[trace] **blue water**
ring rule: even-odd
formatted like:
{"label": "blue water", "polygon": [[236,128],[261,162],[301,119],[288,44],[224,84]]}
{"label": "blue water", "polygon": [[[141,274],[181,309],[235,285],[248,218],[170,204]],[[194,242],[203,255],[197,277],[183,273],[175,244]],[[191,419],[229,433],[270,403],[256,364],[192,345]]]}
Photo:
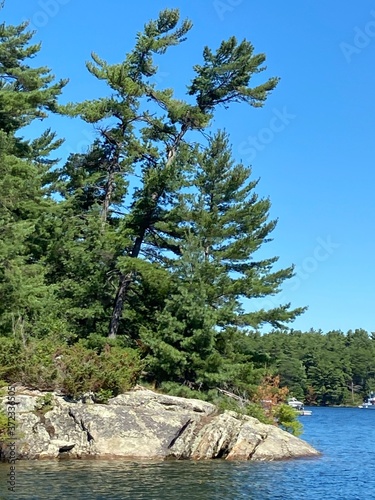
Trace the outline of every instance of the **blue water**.
{"label": "blue water", "polygon": [[165,500],[215,500],[224,499],[285,500],[336,499],[340,500],[375,499],[375,411],[344,408],[313,408],[313,416],[299,417],[304,426],[303,438],[324,454],[319,458],[266,463],[213,461],[201,462],[144,462],[138,463],[127,461],[64,461],[18,462],[16,472],[16,493],[7,492],[6,475],[10,467],[6,464],[0,465],[0,499],[54,500],[58,499]]}

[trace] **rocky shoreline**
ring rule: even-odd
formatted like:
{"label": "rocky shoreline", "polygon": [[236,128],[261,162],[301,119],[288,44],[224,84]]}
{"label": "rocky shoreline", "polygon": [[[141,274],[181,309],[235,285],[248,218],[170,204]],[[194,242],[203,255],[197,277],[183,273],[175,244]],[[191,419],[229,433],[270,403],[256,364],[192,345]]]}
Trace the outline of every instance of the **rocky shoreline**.
{"label": "rocky shoreline", "polygon": [[[191,459],[195,460],[212,459],[269,461],[305,457],[315,457],[321,454],[304,441],[274,426],[260,423],[257,419],[228,411],[220,414],[214,405],[203,401],[163,395],[141,387],[111,399],[105,404],[98,404],[91,401],[69,402],[62,396],[54,394],[51,402],[41,407],[41,400],[47,394],[18,387],[15,395],[16,421],[16,459],[32,459],[92,458],[108,459],[112,458],[135,459]],[[0,460],[9,460],[9,444],[2,442],[0,446]],[[7,397],[2,397],[0,401],[2,407],[7,410]]]}

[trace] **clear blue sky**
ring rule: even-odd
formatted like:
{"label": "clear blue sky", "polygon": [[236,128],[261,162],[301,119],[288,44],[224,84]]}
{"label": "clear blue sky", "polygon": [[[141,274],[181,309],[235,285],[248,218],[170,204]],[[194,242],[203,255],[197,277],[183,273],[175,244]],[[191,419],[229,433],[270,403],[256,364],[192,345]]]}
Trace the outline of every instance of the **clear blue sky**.
{"label": "clear blue sky", "polygon": [[[28,19],[37,31],[35,39],[42,42],[42,51],[35,64],[49,66],[58,78],[71,78],[60,102],[75,101],[101,96],[106,90],[88,74],[85,65],[92,50],[111,63],[120,62],[133,46],[135,35],[149,19],[156,17],[159,10],[168,7],[179,7],[183,17],[189,17],[195,25],[187,41],[160,60],[160,86],[175,87],[181,98],[192,74],[192,66],[201,61],[203,45],[215,49],[222,40],[234,35],[240,40],[246,38],[252,42],[256,51],[267,54],[267,70],[263,76],[281,76],[281,82],[262,110],[239,105],[218,112],[212,127],[225,128],[230,135],[235,159],[252,165],[254,176],[260,178],[257,193],[269,197],[272,203],[271,216],[280,219],[272,241],[264,250],[265,255],[280,257],[279,266],[296,265],[297,277],[285,284],[279,296],[261,302],[265,307],[282,302],[291,302],[293,306],[307,305],[310,309],[293,323],[295,329],[348,330],[358,328],[375,331],[374,308],[375,270],[373,260],[375,253],[374,220],[375,150],[375,4],[369,0],[360,0],[356,2],[303,0],[257,2],[248,0],[137,1],[105,0],[7,0],[1,15],[8,24]],[[86,150],[95,132],[83,122],[54,117],[51,122],[58,135],[67,139],[59,154],[63,157],[69,152]]]}

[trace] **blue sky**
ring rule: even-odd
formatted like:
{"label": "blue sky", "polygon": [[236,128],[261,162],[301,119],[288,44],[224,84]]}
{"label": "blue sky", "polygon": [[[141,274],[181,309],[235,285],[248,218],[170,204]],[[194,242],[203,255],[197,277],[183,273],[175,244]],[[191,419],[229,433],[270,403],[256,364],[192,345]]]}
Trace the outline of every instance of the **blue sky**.
{"label": "blue sky", "polygon": [[[375,277],[373,258],[375,254],[374,220],[375,152],[375,6],[372,1],[360,0],[356,2],[299,0],[258,2],[247,0],[194,0],[187,2],[180,0],[127,2],[119,0],[7,0],[1,15],[7,23],[16,23],[28,19],[36,30],[35,41],[42,41],[42,50],[34,64],[49,66],[57,78],[70,78],[60,102],[77,101],[101,96],[107,90],[86,71],[85,64],[92,50],[111,63],[119,63],[133,46],[136,33],[164,7],[179,8],[183,17],[189,17],[195,24],[186,42],[160,59],[159,85],[174,88],[181,99],[192,75],[192,66],[201,62],[202,49],[206,45],[213,49],[230,36],[251,41],[257,51],[267,54],[267,69],[261,77],[279,76],[282,80],[261,110],[242,105],[236,105],[216,113],[212,128],[226,128],[230,136],[235,159],[252,166],[254,177],[261,178],[256,192],[271,199],[271,217],[279,220],[273,239],[264,249],[264,255],[280,257],[278,266],[296,265],[296,277],[285,283],[280,295],[260,302],[266,307],[289,301],[294,306],[308,306],[309,310],[292,324],[295,329],[348,330],[358,328],[375,331],[373,304]],[[94,129],[78,120],[56,117],[47,122],[66,142],[59,152],[62,159],[70,152],[85,151],[94,137]],[[40,123],[26,133],[35,134],[48,124]]]}

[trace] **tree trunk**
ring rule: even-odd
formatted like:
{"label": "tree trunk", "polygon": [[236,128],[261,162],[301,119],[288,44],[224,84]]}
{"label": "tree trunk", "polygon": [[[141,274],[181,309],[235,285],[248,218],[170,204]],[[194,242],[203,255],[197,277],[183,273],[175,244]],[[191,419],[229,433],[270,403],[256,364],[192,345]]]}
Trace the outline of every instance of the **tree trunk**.
{"label": "tree trunk", "polygon": [[121,274],[119,285],[116,296],[114,308],[112,314],[108,338],[116,338],[123,309],[123,306],[126,295],[129,288],[133,279],[133,271],[125,275]]}
{"label": "tree trunk", "polygon": [[[134,272],[130,272],[125,275],[121,273],[120,278],[119,284],[115,300],[115,304],[113,309],[110,326],[108,337],[111,338],[116,338],[118,331],[125,300],[128,292],[130,288],[132,282],[134,278]],[[136,238],[131,254],[131,258],[137,258],[140,252],[141,247],[146,231],[146,226],[142,230],[140,235]]]}
{"label": "tree trunk", "polygon": [[[125,275],[121,273],[120,280],[115,300],[115,304],[113,309],[108,338],[116,338],[118,331],[125,300],[135,274],[132,272]],[[153,214],[158,205],[158,201],[166,189],[162,188],[159,191],[152,194],[151,198],[153,202],[153,207],[145,215],[144,222],[134,243],[131,254],[131,258],[138,258],[146,232],[150,226]],[[183,124],[179,133],[175,139],[174,143],[167,153],[166,168],[170,166],[174,160],[177,152],[178,147],[189,127],[187,124]]]}
{"label": "tree trunk", "polygon": [[114,169],[111,167],[109,171],[108,179],[105,188],[105,198],[103,202],[102,217],[103,224],[107,221],[109,208],[112,200],[112,196],[114,188]]}

